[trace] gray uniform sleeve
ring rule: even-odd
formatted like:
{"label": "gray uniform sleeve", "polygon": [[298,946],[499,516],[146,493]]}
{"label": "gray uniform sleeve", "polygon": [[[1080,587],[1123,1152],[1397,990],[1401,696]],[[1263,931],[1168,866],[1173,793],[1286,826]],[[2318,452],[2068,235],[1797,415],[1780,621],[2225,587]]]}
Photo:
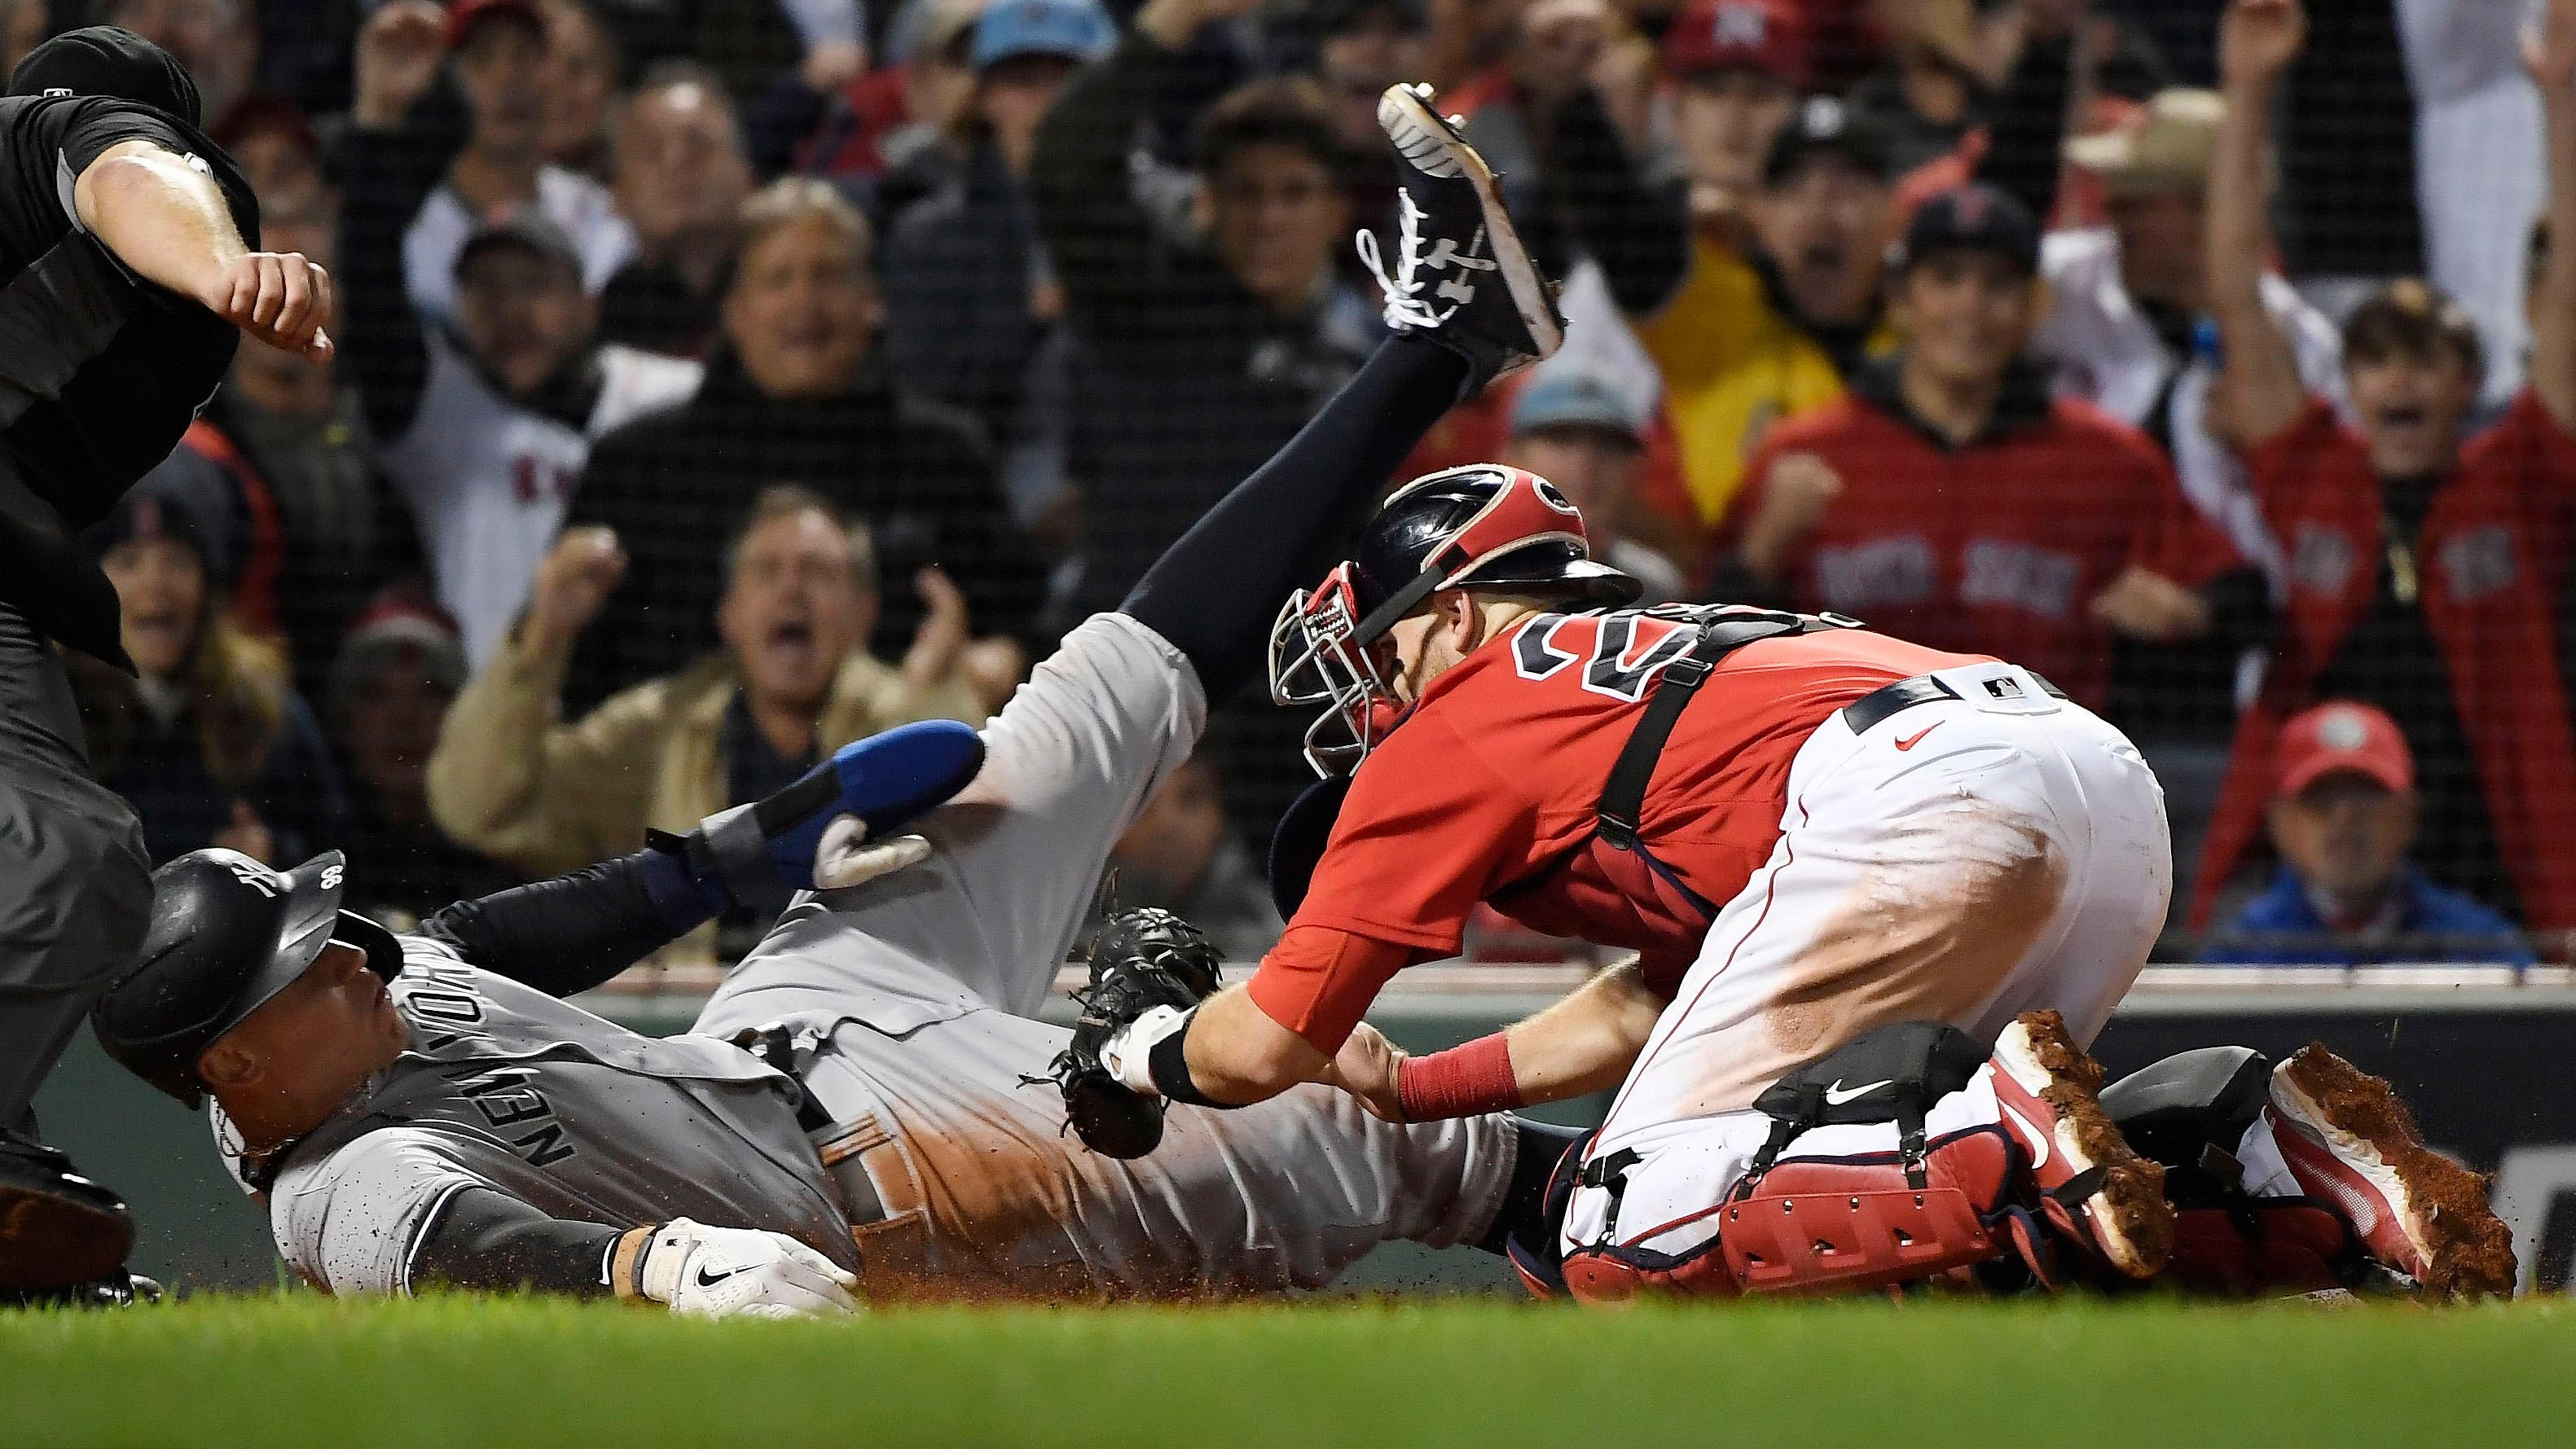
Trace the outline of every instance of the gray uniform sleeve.
{"label": "gray uniform sleeve", "polygon": [[477,1187],[507,1193],[477,1166],[473,1143],[418,1128],[394,1127],[370,1132],[316,1162],[290,1164],[270,1190],[271,1225],[280,1254],[305,1278],[336,1294],[409,1294],[413,1265],[423,1237],[455,1194]]}

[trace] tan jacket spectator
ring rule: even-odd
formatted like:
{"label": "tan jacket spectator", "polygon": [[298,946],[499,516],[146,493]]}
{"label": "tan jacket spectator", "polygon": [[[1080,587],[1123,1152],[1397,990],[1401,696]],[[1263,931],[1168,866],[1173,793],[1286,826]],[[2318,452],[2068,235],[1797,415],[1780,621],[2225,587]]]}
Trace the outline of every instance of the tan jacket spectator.
{"label": "tan jacket spectator", "polygon": [[[681,832],[728,805],[784,784],[846,742],[906,722],[932,718],[985,719],[991,706],[967,673],[965,605],[952,584],[934,573],[919,582],[930,612],[901,667],[860,651],[876,612],[876,593],[864,544],[816,495],[783,487],[764,494],[728,555],[729,574],[719,611],[725,651],[617,694],[575,724],[560,721],[559,697],[573,643],[625,566],[612,534],[600,529],[570,530],[545,564],[530,614],[457,698],[429,767],[428,796],[437,821],[458,841],[536,875],[561,872],[637,848],[647,827]],[[776,781],[748,780],[764,761]]]}

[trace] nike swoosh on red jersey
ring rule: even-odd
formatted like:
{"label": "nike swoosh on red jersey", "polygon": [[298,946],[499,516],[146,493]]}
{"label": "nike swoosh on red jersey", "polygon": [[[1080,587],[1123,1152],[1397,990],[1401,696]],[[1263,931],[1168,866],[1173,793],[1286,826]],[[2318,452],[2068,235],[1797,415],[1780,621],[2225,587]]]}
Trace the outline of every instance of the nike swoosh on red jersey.
{"label": "nike swoosh on red jersey", "polygon": [[1912,735],[1894,741],[1894,747],[1901,752],[1909,751],[1933,730],[1938,728],[1941,722],[1937,721]]}

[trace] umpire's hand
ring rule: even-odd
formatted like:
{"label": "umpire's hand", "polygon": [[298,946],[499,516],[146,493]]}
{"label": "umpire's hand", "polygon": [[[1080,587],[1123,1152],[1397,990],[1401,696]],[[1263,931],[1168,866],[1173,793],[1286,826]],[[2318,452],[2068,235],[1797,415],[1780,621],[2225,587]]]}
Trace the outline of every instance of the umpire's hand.
{"label": "umpire's hand", "polygon": [[333,291],[326,270],[301,254],[250,251],[232,260],[199,300],[211,310],[261,342],[320,364],[330,360],[335,348],[325,329],[333,318]]}

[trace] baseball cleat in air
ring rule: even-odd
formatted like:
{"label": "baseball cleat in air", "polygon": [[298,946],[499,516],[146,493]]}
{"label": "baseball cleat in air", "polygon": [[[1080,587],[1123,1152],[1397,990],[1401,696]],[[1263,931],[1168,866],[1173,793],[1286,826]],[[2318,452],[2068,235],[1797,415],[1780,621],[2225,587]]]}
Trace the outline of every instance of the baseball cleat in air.
{"label": "baseball cleat in air", "polygon": [[1396,250],[1390,266],[1373,231],[1358,233],[1359,253],[1384,290],[1384,316],[1390,328],[1424,335],[1465,355],[1472,367],[1467,396],[1491,380],[1553,354],[1563,340],[1563,324],[1550,286],[1523,245],[1506,211],[1494,173],[1453,123],[1433,109],[1429,86],[1396,85],[1383,92],[1378,119],[1400,156]]}

